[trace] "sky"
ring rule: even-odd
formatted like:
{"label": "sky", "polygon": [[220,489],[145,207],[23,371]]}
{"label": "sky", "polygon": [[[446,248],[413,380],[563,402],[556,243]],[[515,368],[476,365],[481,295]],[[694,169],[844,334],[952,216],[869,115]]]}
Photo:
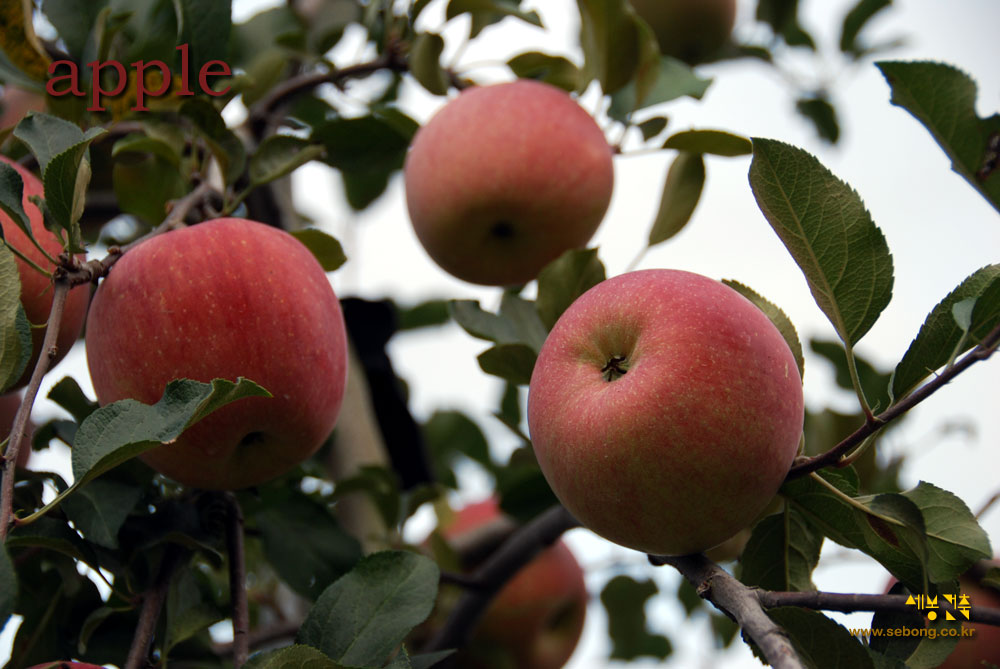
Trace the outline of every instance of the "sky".
{"label": "sky", "polygon": [[[894,296],[881,318],[856,348],[859,354],[888,370],[899,360],[932,307],[976,268],[1000,261],[1000,220],[997,212],[957,174],[924,128],[904,110],[889,105],[889,87],[869,59],[852,66],[835,56],[839,24],[851,1],[801,0],[802,22],[819,41],[823,58],[791,58],[790,77],[811,82],[817,71],[834,78],[833,95],[840,116],[842,139],[834,148],[819,141],[811,127],[794,114],[794,100],[785,80],[758,62],[731,62],[699,68],[714,81],[702,101],[681,99],[654,110],[670,117],[669,133],[691,128],[723,129],[743,135],[779,139],[813,152],[831,171],[856,189],[888,241],[895,268]],[[707,158],[707,182],[691,224],[675,238],[645,253],[638,268],[671,267],[746,283],[789,314],[802,338],[835,339],[834,331],[813,301],[803,276],[759,212],[747,182],[748,158]],[[400,178],[395,179],[386,194],[364,213],[353,213],[345,203],[337,174],[312,164],[298,171],[294,183],[299,208],[342,241],[350,261],[330,277],[339,296],[392,297],[404,305],[432,298],[471,298],[495,308],[501,291],[471,286],[447,275],[429,260],[410,230]],[[905,453],[904,488],[925,480],[957,494],[977,511],[1000,487],[996,464],[1000,442],[1000,412],[996,412],[997,361],[977,365],[913,412],[904,425],[877,445],[884,456]],[[879,57],[896,60],[936,60],[959,66],[979,83],[978,113],[983,117],[1000,109],[999,3],[994,0],[898,0],[868,26],[864,37],[876,43],[903,36],[905,45]],[[606,623],[598,597],[602,585],[617,572],[655,580],[664,592],[647,606],[651,631],[667,630],[676,648],[670,662],[642,661],[633,666],[760,667],[738,639],[722,659],[713,654],[704,623],[686,621],[673,595],[680,577],[668,568],[651,568],[640,553],[617,547],[580,528],[565,536],[585,570],[593,599],[583,639],[568,667],[576,669],[621,665],[608,662]],[[501,390],[499,382],[481,372],[474,357],[487,347],[453,325],[397,337],[389,348],[396,370],[411,388],[411,408],[419,420],[441,407],[465,410],[484,430],[500,458],[518,443],[491,415]],[[672,151],[617,156],[615,193],[609,212],[593,240],[610,275],[624,273],[644,246]],[[511,19],[487,30],[458,57],[458,68],[483,83],[512,77],[499,64],[515,53],[536,49],[566,54],[578,62],[576,4],[570,0],[525,0],[524,6],[538,10],[548,30],[544,32]],[[843,592],[882,592],[887,578],[883,569],[859,553],[846,551],[828,541],[814,579],[820,589]],[[836,390],[830,367],[807,351],[804,386],[808,406],[854,409],[854,394]],[[400,106],[424,123],[444,101],[407,84]],[[487,480],[472,467],[464,469],[457,502],[478,500],[489,493]],[[51,376],[53,382],[70,373],[88,389],[82,347],[77,347]],[[754,40],[760,33],[752,18],[754,1],[740,1],[736,39]],[[332,56],[343,65],[364,54],[358,34],[350,32]],[[445,27],[447,62],[468,26],[459,19]],[[276,0],[234,0],[234,19],[241,20]],[[421,28],[440,30],[444,3],[434,2],[421,17]],[[995,543],[1000,540],[1000,508],[995,507],[980,519]],[[974,434],[941,435],[941,427],[955,420],[972,421]],[[36,455],[38,467],[59,468],[64,455],[55,451]],[[870,613],[837,618],[852,627],[868,626]],[[423,512],[408,529],[414,536],[426,531],[430,518]],[[590,89],[580,100],[589,111],[599,108],[599,97]],[[0,662],[6,659],[12,624],[0,638]],[[36,406],[36,420],[52,414],[52,407]],[[238,109],[226,113],[238,121]]]}

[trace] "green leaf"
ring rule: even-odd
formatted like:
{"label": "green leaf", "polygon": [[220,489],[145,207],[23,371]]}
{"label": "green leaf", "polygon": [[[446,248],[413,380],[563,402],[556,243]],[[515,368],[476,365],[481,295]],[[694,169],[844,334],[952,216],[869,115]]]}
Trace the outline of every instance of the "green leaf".
{"label": "green leaf", "polygon": [[642,97],[638,96],[635,85],[630,83],[612,95],[612,100],[608,113],[610,117],[620,121],[625,121],[632,112],[686,96],[701,100],[712,81],[698,75],[696,71],[684,62],[668,56],[660,56],[655,79],[650,84]]}
{"label": "green leaf", "polygon": [[[959,641],[958,637],[951,635],[958,626],[956,622],[946,622],[943,616],[933,621],[928,621],[925,615],[915,608],[906,612],[875,612],[870,626],[873,632],[869,639],[869,649],[874,659],[896,664],[884,665],[894,669],[901,667],[913,669],[931,669],[940,666]],[[908,594],[901,584],[896,584],[890,589],[890,594]],[[929,629],[937,633],[934,639],[928,633]],[[903,630],[909,630],[909,634],[903,636]],[[945,630],[950,634],[942,634]]]}
{"label": "green leaf", "polygon": [[498,344],[479,355],[477,359],[482,370],[487,373],[501,378],[511,383],[521,385],[529,385],[531,376],[538,353],[531,347],[522,343],[510,343],[508,344]]}
{"label": "green leaf", "polygon": [[533,10],[525,11],[518,7],[519,0],[450,0],[446,12],[446,18],[449,20],[463,13],[471,13],[473,22],[471,37],[475,37],[483,28],[509,16],[514,17],[538,27],[542,27],[542,23],[537,13]]}
{"label": "green leaf", "polygon": [[533,304],[508,292],[503,295],[499,314],[488,313],[480,307],[477,301],[465,300],[450,301],[449,306],[452,316],[460,326],[473,336],[500,344],[523,344],[535,352],[539,351],[547,335],[547,330]]}
{"label": "green leaf", "polygon": [[802,514],[794,509],[787,509],[783,512],[767,516],[756,525],[740,557],[740,580],[748,586],[781,591],[808,591],[816,589],[810,577],[818,562],[824,537],[813,529]]}
{"label": "green leaf", "polygon": [[582,74],[574,63],[562,56],[557,56],[535,51],[518,54],[507,61],[507,65],[518,78],[527,78],[542,81],[570,92],[578,90],[582,85]]}
{"label": "green leaf", "polygon": [[45,0],[42,11],[51,23],[55,27],[60,39],[65,43],[68,53],[76,58],[78,62],[83,62],[83,51],[89,35],[100,13],[108,5],[108,0],[92,0],[88,2],[80,2],[76,0]]}
{"label": "green leaf", "polygon": [[537,299],[535,307],[545,327],[550,330],[562,314],[575,300],[592,287],[605,280],[606,276],[604,265],[598,258],[598,249],[575,249],[569,250],[543,268],[538,277]]}
{"label": "green leaf", "polygon": [[752,150],[752,143],[747,138],[724,131],[712,130],[689,130],[676,133],[667,139],[662,148],[694,153],[706,153],[728,157],[751,154]]}
{"label": "green leaf", "polygon": [[815,158],[801,149],[773,140],[753,138],[754,152],[749,174],[751,186],[759,207],[806,277],[815,300],[834,326],[843,341],[852,346],[869,330],[891,298],[893,279],[892,259],[883,234],[874,223],[857,193],[848,185],[838,179]]}
{"label": "green leaf", "polygon": [[252,185],[259,186],[273,181],[289,174],[297,168],[322,155],[323,147],[311,143],[301,138],[288,135],[272,135],[264,140],[250,159],[249,168],[249,173]]}
{"label": "green leaf", "polygon": [[360,544],[343,530],[327,508],[298,491],[282,489],[266,496],[263,507],[252,516],[259,530],[265,556],[281,578],[295,591],[311,600],[315,600],[331,584],[352,568],[362,556]]}
{"label": "green leaf", "polygon": [[206,63],[213,60],[225,61],[227,57],[232,25],[231,18],[232,13],[231,0],[172,0],[177,13],[178,33],[178,44],[187,44],[189,48],[189,65],[191,78],[197,77]]}
{"label": "green leaf", "polygon": [[641,131],[644,141],[649,141],[661,133],[666,127],[668,123],[668,118],[664,116],[655,116],[637,124],[637,128]]}
{"label": "green leaf", "polygon": [[445,45],[444,40],[440,35],[434,33],[427,32],[417,34],[413,41],[408,60],[410,72],[423,87],[434,95],[445,95],[449,87],[449,81],[448,76],[441,66],[440,57]]}
{"label": "green leaf", "polygon": [[[1000,321],[999,317],[977,319],[977,315],[983,317],[991,301],[995,310],[1000,304],[1000,299],[993,301],[986,292],[990,286],[1000,286],[1000,263],[981,268],[968,277],[938,304],[934,308],[926,318],[917,335],[895,369],[892,381],[893,396],[899,399],[910,393],[931,373],[949,362],[954,354],[960,354],[975,345],[977,339],[982,337]],[[973,321],[970,325],[970,334],[961,350],[956,350],[962,340],[963,333],[953,318],[952,311],[955,304],[971,298],[979,298],[984,295],[981,307],[979,299],[972,313]],[[991,288],[991,293],[998,288]]]}
{"label": "green leaf", "polygon": [[[32,237],[29,219],[23,208],[23,181],[19,173],[10,165],[0,160],[0,208],[27,236]],[[0,239],[3,239],[3,231],[0,227]]]}
{"label": "green leaf", "polygon": [[451,467],[457,455],[464,455],[491,471],[494,467],[487,440],[478,425],[467,416],[457,411],[445,411],[439,410],[434,412],[422,428],[426,447],[434,469],[436,479],[453,488],[459,487]]}
{"label": "green leaf", "polygon": [[928,574],[933,583],[945,583],[956,578],[962,574],[979,559],[990,559],[992,555],[989,538],[965,503],[952,493],[922,481],[914,488],[903,492],[902,496],[910,500],[919,508],[924,520],[929,547],[928,562]]}
{"label": "green leaf", "polygon": [[8,554],[6,545],[0,545],[0,632],[4,628],[14,611],[18,592],[18,578],[13,564]]}
{"label": "green leaf", "polygon": [[109,479],[99,478],[78,488],[75,493],[64,500],[62,507],[76,528],[89,541],[109,549],[118,549],[118,531],[144,492],[140,487]]}
{"label": "green leaf", "polygon": [[448,300],[432,299],[409,307],[397,305],[397,329],[401,331],[444,325],[451,319]]}
{"label": "green leaf", "polygon": [[633,11],[628,10],[620,0],[577,0],[581,21],[581,32],[580,41],[584,56],[583,82],[588,83],[594,79],[598,80],[604,93],[610,94],[622,89],[633,77],[640,63],[640,28]]}
{"label": "green leaf", "polygon": [[115,142],[112,148],[112,157],[116,157],[121,154],[133,152],[140,153],[152,153],[164,159],[176,168],[180,166],[180,156],[174,146],[163,139],[154,136],[141,133],[131,133]]}
{"label": "green leaf", "polygon": [[313,228],[306,229],[290,232],[293,236],[306,246],[319,262],[325,272],[333,272],[346,262],[347,258],[339,241],[332,236],[320,230]]}
{"label": "green leaf", "polygon": [[868,49],[858,41],[858,36],[869,20],[879,12],[891,5],[891,0],[859,0],[845,16],[842,25],[839,47],[842,52],[858,57],[864,54]]}
{"label": "green leaf", "polygon": [[358,666],[382,666],[413,627],[425,620],[432,610],[437,595],[439,572],[433,560],[409,551],[383,551],[366,556],[349,572],[327,588],[319,598],[300,628],[297,641],[315,647],[337,662]]}
{"label": "green leaf", "polygon": [[847,667],[854,669],[875,669],[875,666],[865,647],[845,628],[821,613],[796,607],[778,607],[767,611],[768,615],[785,631],[802,660],[809,666],[818,669],[831,669]]}
{"label": "green leaf", "polygon": [[967,74],[949,65],[930,62],[904,62],[885,61],[876,63],[892,89],[891,103],[906,109],[925,126],[952,161],[952,169],[963,177],[1000,212],[1000,179],[994,175],[981,178],[976,175],[985,166],[991,134],[1000,132],[1000,113],[981,120],[976,114],[977,85]]}
{"label": "green leaf", "polygon": [[236,382],[216,378],[209,384],[185,379],[168,382],[163,396],[156,404],[148,405],[129,399],[118,401],[103,407],[91,415],[80,425],[72,451],[72,467],[75,487],[95,478],[119,464],[151,448],[175,441],[185,429],[228,403],[249,397],[270,397],[270,393],[251,381],[241,378]]}
{"label": "green leaf", "polygon": [[800,377],[804,379],[804,359],[801,344],[795,327],[783,310],[747,286],[734,280],[723,280],[722,283],[732,288],[748,299],[763,312],[764,312],[782,335],[789,347],[796,361]]}
{"label": "green leaf", "polygon": [[[861,387],[867,400],[874,409],[885,410],[890,405],[889,388],[891,375],[878,370],[871,363],[855,354],[854,359]],[[853,392],[854,388],[848,363],[847,355],[842,345],[835,341],[823,341],[812,338],[810,345],[811,350],[826,359],[834,366],[837,384],[842,388]]]}
{"label": "green leaf", "polygon": [[796,111],[813,124],[819,137],[831,144],[836,144],[840,135],[840,128],[836,110],[824,93],[818,93],[814,95],[799,98],[796,102]]}
{"label": "green leaf", "polygon": [[0,242],[0,392],[9,388],[21,378],[33,351],[31,328],[20,300],[21,286],[17,262],[10,248]]}
{"label": "green leaf", "polygon": [[228,128],[219,111],[207,100],[200,98],[194,98],[183,102],[179,113],[191,121],[205,140],[218,163],[225,183],[230,186],[236,182],[243,172],[246,162],[246,150],[242,142],[236,134]]}
{"label": "green leaf", "polygon": [[190,638],[223,619],[224,615],[210,604],[195,579],[195,571],[191,569],[181,569],[177,575],[171,580],[166,602],[166,635],[164,653],[168,652],[178,644]]}
{"label": "green leaf", "polygon": [[660,204],[648,237],[648,245],[652,246],[667,240],[681,231],[690,220],[699,201],[705,179],[705,169],[703,156],[699,153],[680,152],[672,163],[667,173],[661,196]]}
{"label": "green leaf", "polygon": [[789,46],[803,46],[815,51],[815,44],[812,38],[801,26],[798,21],[798,0],[758,0],[756,15],[757,20],[769,24],[776,36],[781,36]]}
{"label": "green leaf", "polygon": [[646,602],[658,593],[658,588],[655,582],[651,580],[638,581],[628,576],[618,575],[607,582],[600,595],[601,601],[607,611],[608,623],[608,632],[612,643],[611,660],[631,661],[644,656],[663,660],[672,653],[672,647],[668,638],[662,635],[651,633],[648,628],[645,611]]}
{"label": "green leaf", "polygon": [[245,666],[246,669],[344,669],[343,665],[336,662],[319,650],[313,647],[305,645],[293,645],[275,650],[254,654]]}
{"label": "green leaf", "polygon": [[125,151],[116,159],[112,169],[112,183],[118,205],[123,212],[135,215],[150,225],[155,225],[162,221],[166,215],[168,202],[183,197],[187,192],[188,184],[176,166],[157,152],[144,153]]}

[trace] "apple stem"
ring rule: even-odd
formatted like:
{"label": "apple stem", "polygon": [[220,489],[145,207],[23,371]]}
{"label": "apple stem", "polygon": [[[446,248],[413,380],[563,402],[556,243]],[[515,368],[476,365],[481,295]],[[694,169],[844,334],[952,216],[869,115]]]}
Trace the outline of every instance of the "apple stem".
{"label": "apple stem", "polygon": [[613,355],[608,361],[601,370],[603,378],[608,382],[612,382],[623,376],[627,373],[627,365],[625,364],[627,360],[627,356],[623,355]]}

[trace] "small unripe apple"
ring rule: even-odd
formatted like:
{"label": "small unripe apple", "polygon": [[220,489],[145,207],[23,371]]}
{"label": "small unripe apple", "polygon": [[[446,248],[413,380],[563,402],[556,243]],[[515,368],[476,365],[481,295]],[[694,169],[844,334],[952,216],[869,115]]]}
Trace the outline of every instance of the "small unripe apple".
{"label": "small unripe apple", "polygon": [[[454,665],[460,669],[557,669],[565,664],[573,653],[582,632],[588,598],[583,572],[568,546],[561,540],[538,555],[518,572],[496,595],[483,615],[468,645],[459,651]],[[459,509],[452,523],[442,529],[442,535],[450,541],[458,542],[503,517],[494,498]]]}
{"label": "small unripe apple", "polygon": [[[16,414],[22,402],[22,394],[15,392],[0,395],[0,441],[7,439],[11,432]],[[21,443],[16,464],[20,468],[25,468],[31,455],[31,440],[33,432],[33,426],[29,419],[26,429],[25,437]]]}
{"label": "small unripe apple", "polygon": [[446,271],[463,280],[485,285],[508,285],[529,282],[548,263],[569,249],[584,247],[598,227],[610,203],[613,186],[613,154],[600,127],[564,90],[531,79],[467,89],[445,105],[415,136],[404,166],[407,206],[416,236],[432,259]]}
{"label": "small unripe apple", "polygon": [[267,389],[274,397],[242,399],[220,409],[189,429],[176,442],[147,451],[141,458],[158,471],[188,486],[210,489],[238,489],[264,483],[290,470],[317,450],[333,429],[342,401],[346,379],[346,333],[339,302],[319,262],[304,245],[284,231],[248,219],[222,218],[156,236],[125,253],[98,287],[88,319],[86,341],[88,363],[97,397],[102,405],[130,397],[149,404],[159,400],[168,382],[181,377],[206,382],[216,378],[249,378]]}
{"label": "small unripe apple", "polygon": [[712,57],[729,40],[735,21],[737,5],[736,0],[630,0],[635,11],[653,30],[662,52],[691,64],[701,62]]}
{"label": "small unripe apple", "polygon": [[679,555],[704,551],[728,539],[752,522],[772,499],[789,470],[801,438],[804,410],[801,382],[795,358],[779,331],[755,305],[725,284],[691,272],[661,269],[631,272],[602,282],[577,299],[557,321],[540,351],[530,382],[528,405],[529,432],[541,469],[558,498],[584,526],[615,543],[651,554]]}
{"label": "small unripe apple", "polygon": [[[21,302],[28,320],[33,325],[44,325],[48,320],[52,306],[53,286],[50,278],[35,269],[21,259],[17,258],[21,289]],[[57,258],[62,251],[62,245],[57,236],[44,227],[43,216],[38,207],[27,199],[32,196],[44,197],[42,182],[26,168],[4,156],[0,156],[1,160],[15,169],[23,181],[22,207],[28,217],[32,234],[50,256]],[[57,355],[52,362],[52,367],[63,358],[79,336],[85,319],[89,297],[89,286],[81,285],[73,288],[67,297],[56,343]],[[51,272],[55,267],[4,211],[0,210],[0,221],[5,242],[45,270]],[[46,327],[32,327],[33,353],[20,379],[7,390],[16,390],[26,385],[39,358]]]}

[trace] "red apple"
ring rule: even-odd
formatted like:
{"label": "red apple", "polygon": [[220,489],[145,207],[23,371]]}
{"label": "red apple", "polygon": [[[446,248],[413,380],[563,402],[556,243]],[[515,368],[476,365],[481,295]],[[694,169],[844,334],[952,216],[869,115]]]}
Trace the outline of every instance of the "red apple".
{"label": "red apple", "polygon": [[[16,413],[22,403],[22,397],[20,393],[12,392],[0,396],[0,442],[8,438],[12,429]],[[29,420],[26,431],[25,439],[21,442],[16,465],[21,468],[25,468],[31,455],[31,439],[33,432],[33,426]]]}
{"label": "red apple", "polygon": [[663,53],[692,64],[709,59],[728,41],[734,25],[737,6],[736,0],[629,0],[637,14],[644,19],[653,31]]}
{"label": "red apple", "polygon": [[414,231],[431,258],[446,271],[463,280],[485,285],[509,285],[531,281],[545,265],[569,249],[586,246],[608,209],[613,187],[612,152],[598,124],[565,92],[550,85],[530,80],[467,89],[444,106],[415,136],[404,167],[407,204]]}
{"label": "red apple", "polygon": [[[46,324],[51,311],[53,288],[50,278],[17,258],[21,287],[21,301],[28,319],[34,326]],[[62,244],[56,235],[44,227],[42,214],[38,207],[27,199],[32,195],[44,196],[42,182],[27,169],[4,156],[0,156],[1,160],[14,168],[20,175],[24,184],[22,206],[28,217],[32,233],[48,254],[55,258],[62,252]],[[89,286],[81,285],[72,289],[68,297],[60,326],[56,344],[58,352],[53,365],[62,359],[79,336],[86,314],[89,297]],[[55,266],[32,244],[28,238],[6,213],[0,210],[0,223],[6,243],[19,251],[33,262],[47,271],[52,271]],[[27,384],[40,355],[45,327],[32,328],[33,353],[20,379],[7,390],[15,390]]]}
{"label": "red apple", "polygon": [[678,555],[704,551],[735,535],[757,517],[777,492],[797,452],[803,424],[803,395],[796,361],[781,334],[757,307],[726,285],[700,275],[676,270],[643,270],[605,280],[577,299],[555,324],[539,354],[529,386],[528,427],[541,469],[558,498],[582,524],[606,539],[646,553]]}
{"label": "red apple", "polygon": [[185,378],[206,382],[214,378],[248,377],[270,391],[274,397],[244,399],[222,408],[185,432],[176,442],[149,451],[142,456],[154,469],[188,486],[210,489],[238,489],[260,484],[287,472],[315,452],[331,432],[340,409],[346,378],[346,332],[339,303],[321,266],[305,246],[282,230],[244,219],[222,218],[156,236],[129,251],[114,265],[97,290],[87,324],[86,345],[89,368],[98,400],[102,405],[130,397],[149,404],[158,401],[170,379]]}
{"label": "red apple", "polygon": [[[538,555],[510,580],[496,596],[484,614],[469,643],[457,656],[455,666],[461,669],[557,669],[565,664],[573,653],[582,632],[588,599],[583,572],[566,543],[559,541]],[[450,541],[458,541],[503,516],[495,500],[491,499],[459,509],[452,523],[442,529],[442,535]]]}

